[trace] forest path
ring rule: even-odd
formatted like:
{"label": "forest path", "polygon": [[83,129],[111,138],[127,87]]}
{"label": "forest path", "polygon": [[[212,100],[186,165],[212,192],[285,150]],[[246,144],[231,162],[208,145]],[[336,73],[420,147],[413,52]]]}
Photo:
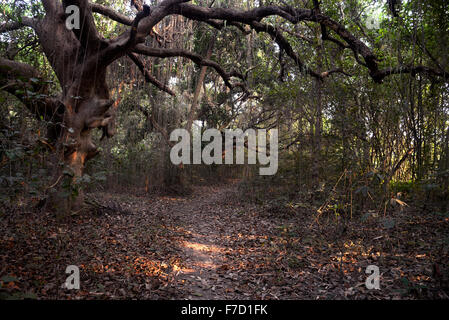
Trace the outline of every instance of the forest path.
{"label": "forest path", "polygon": [[[96,193],[95,197],[109,209],[82,212],[63,218],[51,213],[32,212],[0,216],[0,225],[3,235],[0,239],[0,260],[9,262],[1,265],[0,276],[8,275],[17,279],[7,291],[6,296],[32,294],[39,298],[62,299],[276,299],[283,298],[296,299],[311,297],[308,287],[303,285],[308,279],[300,275],[311,274],[307,271],[299,273],[286,267],[287,261],[284,220],[276,213],[266,213],[263,206],[254,204],[243,198],[238,182],[211,186],[195,186],[192,194],[185,196],[168,196],[133,193]],[[67,278],[65,271],[68,265],[80,266],[80,290],[67,290],[61,286]]]}
{"label": "forest path", "polygon": [[[193,195],[167,210],[183,227],[185,231],[185,236],[180,243],[183,248],[181,255],[182,259],[182,268],[175,276],[177,299],[236,299],[263,298],[265,288],[253,286],[249,283],[253,280],[257,283],[258,275],[255,261],[265,259],[266,255],[262,254],[260,245],[265,242],[270,230],[275,227],[275,225],[256,216],[257,206],[240,205],[235,203],[236,195],[236,184],[230,184],[222,186],[196,187]],[[250,263],[252,267],[248,268]]]}
{"label": "forest path", "polygon": [[[359,217],[346,222],[346,228],[335,222],[333,215],[323,215],[318,223],[313,210],[299,206],[281,206],[276,200],[257,205],[248,199],[253,189],[234,183],[209,186],[195,186],[193,193],[187,196],[167,196],[132,193],[99,193],[94,195],[111,209],[94,212],[88,211],[62,218],[51,213],[29,212],[0,215],[0,279],[10,279],[7,287],[0,288],[0,297],[19,297],[32,295],[40,299],[268,299],[399,299],[404,297],[421,298],[432,297],[447,298],[449,290],[441,288],[443,280],[435,281],[432,276],[432,269],[435,262],[442,268],[449,264],[444,245],[449,237],[449,218],[443,215],[424,215],[418,210],[411,208],[405,212],[390,213],[388,219],[396,221],[393,227],[381,216],[362,221]],[[365,287],[366,267],[377,264],[382,272],[381,290],[370,290]],[[65,271],[68,265],[80,266],[80,290],[68,290],[60,286],[67,278]],[[427,287],[426,291],[413,291],[404,286],[404,277]]]}
{"label": "forest path", "polygon": [[[393,229],[386,227],[383,219],[360,223],[357,219],[349,222],[345,226],[325,217],[317,224],[315,215],[308,210],[289,210],[279,207],[274,203],[270,205],[259,205],[245,199],[240,192],[252,192],[238,187],[238,182],[224,185],[195,187],[193,194],[169,207],[165,212],[169,220],[174,221],[177,228],[181,267],[175,272],[171,286],[174,299],[254,299],[375,299],[386,296],[395,300],[407,293],[399,280],[405,269],[423,277],[429,273],[431,261],[417,261],[417,257],[427,256],[423,248],[401,248],[399,255],[405,253],[408,258],[397,258],[398,253],[394,250],[384,250],[379,244],[379,239],[399,238],[410,233],[424,239],[429,221],[425,221],[423,226],[418,224],[411,227],[408,221],[420,221],[419,212],[409,210],[406,214],[398,212],[394,218],[400,226]],[[370,290],[365,287],[366,267],[373,264],[385,270],[382,275],[383,290]],[[447,225],[448,219],[430,222]],[[442,297],[447,295],[438,290],[431,293]],[[431,278],[427,277],[426,285],[434,285]],[[418,297],[428,293],[418,293]]]}

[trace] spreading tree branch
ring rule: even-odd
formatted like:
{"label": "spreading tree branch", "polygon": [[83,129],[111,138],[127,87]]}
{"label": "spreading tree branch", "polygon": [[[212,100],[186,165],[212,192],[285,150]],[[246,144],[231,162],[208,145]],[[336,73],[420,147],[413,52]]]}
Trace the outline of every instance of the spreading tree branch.
{"label": "spreading tree branch", "polygon": [[134,20],[130,18],[118,12],[117,12],[111,8],[97,3],[90,3],[93,12],[95,12],[107,17],[115,21],[128,26],[131,26]]}
{"label": "spreading tree branch", "polygon": [[63,106],[59,99],[48,96],[48,92],[47,83],[41,79],[38,71],[30,65],[23,63],[6,59],[0,57],[0,90],[3,90],[15,96],[40,120],[41,117],[46,120],[61,120],[62,114],[64,110]]}
{"label": "spreading tree branch", "polygon": [[29,27],[34,28],[37,20],[27,17],[21,17],[21,22],[15,21],[3,23],[0,27],[0,33],[1,33],[18,30],[24,27]]}
{"label": "spreading tree branch", "polygon": [[147,82],[151,83],[161,90],[175,97],[175,93],[163,83],[157,79],[152,75],[150,73],[145,67],[143,63],[138,56],[134,53],[128,53],[128,57],[134,62],[144,76],[146,81]]}
{"label": "spreading tree branch", "polygon": [[246,89],[244,83],[231,83],[231,77],[237,77],[243,79],[244,77],[239,73],[235,71],[227,72],[217,63],[211,60],[205,59],[200,55],[183,49],[173,49],[151,48],[141,44],[139,44],[134,48],[134,52],[150,56],[163,58],[174,57],[184,57],[192,61],[196,64],[202,66],[206,66],[214,68],[216,71],[222,78],[226,85],[231,89],[237,87],[241,87],[245,91]]}
{"label": "spreading tree branch", "polygon": [[[296,24],[301,21],[307,21],[319,23],[327,33],[327,29],[331,30],[341,38],[346,44],[336,39],[325,36],[327,39],[353,51],[356,61],[369,69],[370,75],[375,82],[380,83],[386,76],[397,73],[399,69],[404,73],[424,73],[442,76],[444,80],[447,80],[446,73],[427,67],[422,66],[379,69],[377,57],[369,47],[345,28],[344,26],[325,15],[316,9],[308,9],[294,8],[290,6],[278,7],[280,6],[270,6],[260,7],[244,11],[228,8],[210,8],[200,7],[189,4],[179,4],[172,6],[169,13],[182,15],[190,19],[205,22],[215,19],[230,22],[247,24],[260,32],[265,28],[270,35],[275,41],[283,43],[284,41],[279,37],[280,33],[274,27],[265,25],[260,22],[263,18],[275,15],[283,18],[293,24]],[[294,60],[296,64],[302,66],[298,56],[285,45],[287,49],[286,53]],[[305,71],[315,77],[321,77],[310,70],[305,69]],[[358,55],[361,55],[364,61],[359,60]]]}

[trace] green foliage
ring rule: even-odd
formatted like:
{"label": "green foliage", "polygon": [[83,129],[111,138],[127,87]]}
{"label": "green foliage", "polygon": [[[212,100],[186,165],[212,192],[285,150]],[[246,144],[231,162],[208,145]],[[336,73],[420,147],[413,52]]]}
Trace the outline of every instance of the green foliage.
{"label": "green foliage", "polygon": [[407,194],[407,195],[411,194],[419,189],[419,184],[415,181],[391,181],[390,183],[390,187],[391,191],[395,194],[400,193]]}
{"label": "green foliage", "polygon": [[0,132],[0,159],[2,159],[2,165],[0,169],[0,205],[10,207],[27,204],[29,200],[36,203],[45,198],[45,187],[48,182],[48,171],[46,167],[42,165],[41,159],[47,154],[47,149],[37,142],[31,143],[25,143],[21,138],[20,132],[3,129]]}

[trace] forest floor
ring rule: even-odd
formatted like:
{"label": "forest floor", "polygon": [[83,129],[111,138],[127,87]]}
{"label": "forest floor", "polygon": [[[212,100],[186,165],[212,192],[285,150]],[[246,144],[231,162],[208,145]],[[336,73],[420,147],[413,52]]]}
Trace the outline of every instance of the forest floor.
{"label": "forest floor", "polygon": [[[389,214],[389,219],[374,216],[364,220],[354,218],[343,225],[335,222],[332,217],[317,217],[315,212],[291,211],[281,212],[263,205],[246,202],[239,192],[238,182],[215,186],[196,186],[192,195],[184,197],[107,194],[95,195],[105,203],[120,203],[120,209],[79,213],[70,217],[62,218],[49,213],[20,211],[0,215],[0,298],[77,299],[356,299],[403,299],[448,298],[447,267],[449,263],[447,252],[449,245],[449,219],[446,215],[424,214],[411,208]],[[69,290],[63,287],[67,275],[65,271],[68,265],[77,265],[80,270],[80,290]],[[365,271],[369,265],[377,265],[380,271],[380,289],[367,289],[364,282],[368,276]]]}

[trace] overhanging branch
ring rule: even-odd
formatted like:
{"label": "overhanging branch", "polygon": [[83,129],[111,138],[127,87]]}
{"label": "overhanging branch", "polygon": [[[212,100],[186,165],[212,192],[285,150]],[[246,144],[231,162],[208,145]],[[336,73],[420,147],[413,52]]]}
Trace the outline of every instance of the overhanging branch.
{"label": "overhanging branch", "polygon": [[18,30],[24,27],[29,27],[34,28],[36,20],[32,18],[26,17],[21,17],[21,22],[15,21],[7,22],[0,25],[0,33],[1,33]]}
{"label": "overhanging branch", "polygon": [[117,12],[111,8],[97,3],[90,3],[93,12],[95,12],[107,17],[117,22],[130,26],[132,25],[133,19],[130,18],[118,12]]}
{"label": "overhanging branch", "polygon": [[141,44],[139,44],[134,48],[134,52],[150,56],[163,58],[174,57],[184,57],[192,61],[196,64],[202,66],[206,66],[214,68],[221,77],[227,86],[231,89],[237,87],[241,87],[245,92],[246,90],[244,83],[231,83],[231,78],[236,77],[241,79],[245,79],[241,74],[235,71],[227,72],[217,63],[211,60],[205,59],[200,55],[183,49],[173,49],[151,48]]}
{"label": "overhanging branch", "polygon": [[134,62],[144,76],[146,81],[147,82],[151,83],[161,90],[175,97],[175,93],[163,83],[157,79],[152,75],[150,73],[145,67],[143,63],[138,56],[134,53],[128,53],[128,57]]}
{"label": "overhanging branch", "polygon": [[[425,73],[441,77],[446,81],[447,79],[447,73],[424,66],[408,67],[399,67],[380,70],[378,64],[378,59],[371,49],[359,39],[350,32],[341,24],[328,17],[315,8],[312,10],[308,9],[294,8],[290,6],[270,6],[260,7],[244,11],[228,8],[209,8],[201,7],[190,4],[180,4],[170,7],[170,14],[178,14],[186,17],[190,19],[208,23],[212,20],[222,20],[228,23],[241,23],[246,24],[260,31],[268,32],[273,39],[279,44],[280,41],[287,49],[286,52],[295,62],[299,67],[303,66],[298,57],[289,44],[280,37],[280,32],[271,26],[261,23],[261,20],[270,16],[279,16],[294,24],[303,21],[315,22],[320,24],[325,33],[325,39],[333,42],[345,48],[350,48],[354,53],[355,58],[358,63],[368,68],[370,75],[374,81],[380,83],[388,75],[400,73]],[[329,36],[327,29],[331,30],[341,38],[346,44],[341,41]],[[317,74],[310,70],[304,69],[307,73],[315,77],[321,77],[321,74]],[[364,61],[359,60],[358,54],[362,56]]]}
{"label": "overhanging branch", "polygon": [[41,79],[38,71],[31,66],[27,64],[2,58],[0,58],[0,90],[3,90],[15,96],[39,119],[42,117],[46,120],[60,120],[64,109],[62,104],[58,99],[47,95],[47,84]]}

